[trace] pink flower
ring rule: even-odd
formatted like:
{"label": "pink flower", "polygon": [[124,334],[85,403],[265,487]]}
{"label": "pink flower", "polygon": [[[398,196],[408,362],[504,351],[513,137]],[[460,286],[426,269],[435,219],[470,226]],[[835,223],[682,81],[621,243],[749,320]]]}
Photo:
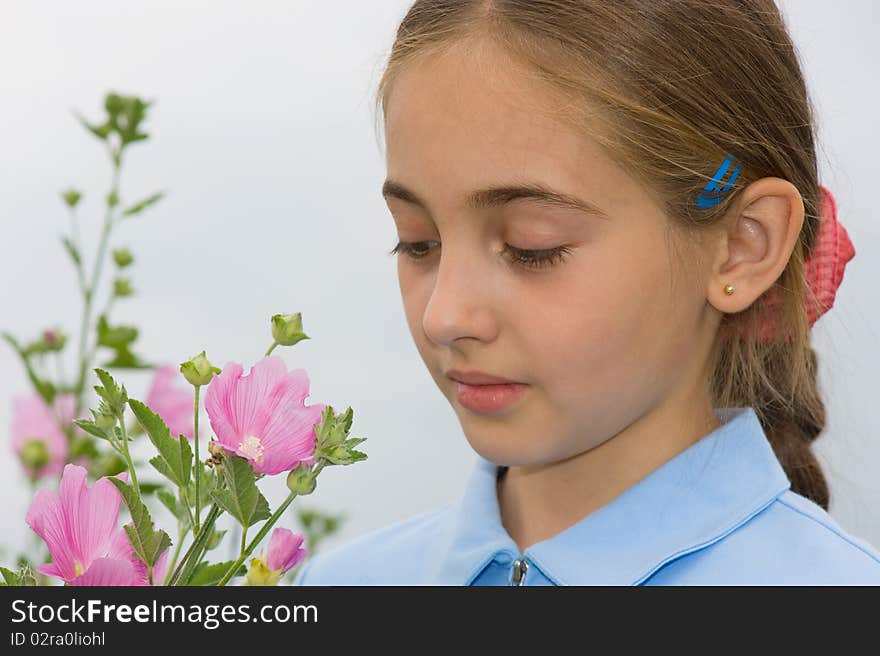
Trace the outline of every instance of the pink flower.
{"label": "pink flower", "polygon": [[301,534],[295,534],[287,528],[275,528],[268,543],[266,563],[269,569],[283,574],[306,558],[307,550],[302,545],[305,537]]}
{"label": "pink flower", "polygon": [[[38,490],[27,513],[26,522],[48,545],[53,561],[36,568],[43,574],[61,579],[73,586],[148,586],[147,566],[135,554],[125,530],[117,525],[119,511],[122,498],[116,487],[106,478],[99,479],[90,489],[87,484],[86,469],[70,463],[64,467],[59,494],[44,489]],[[169,548],[160,555],[153,569],[153,584],[161,584],[167,571]],[[127,481],[127,473],[121,473],[118,478]]]}
{"label": "pink flower", "polygon": [[282,575],[306,558],[308,552],[302,545],[305,536],[299,534],[295,534],[288,529],[282,528],[275,528],[268,543],[268,553],[265,558],[261,555],[251,559],[244,586],[277,586]]}
{"label": "pink flower", "polygon": [[316,441],[314,425],[320,422],[324,404],[304,405],[304,400],[309,394],[309,380],[304,368],[288,372],[282,359],[276,355],[262,359],[253,366],[247,376],[242,377],[243,367],[237,363],[229,363],[209,384],[205,399],[205,407],[218,442],[225,449],[248,459],[257,473],[274,474],[291,470],[301,462],[312,464]]}
{"label": "pink flower", "polygon": [[183,380],[183,376],[177,367],[169,364],[156,369],[145,403],[164,420],[174,438],[181,434],[192,440],[193,436],[194,402],[194,393],[192,387],[178,387],[174,385],[175,380],[179,379]]}
{"label": "pink flower", "polygon": [[96,559],[85,573],[69,581],[69,586],[142,586],[146,585],[134,569],[130,561],[114,558],[104,557]]}
{"label": "pink flower", "polygon": [[[46,489],[37,490],[26,516],[26,522],[47,544],[53,562],[36,567],[39,572],[79,586],[96,577],[105,582],[111,575],[118,585],[130,585],[136,574],[129,558],[130,546],[126,534],[116,526],[122,497],[116,487],[106,478],[99,479],[91,488],[87,486],[86,469],[70,463],[64,467],[58,495]],[[80,577],[88,573],[96,562],[98,569],[87,578],[74,583]],[[106,560],[122,560],[128,564],[129,570]],[[121,474],[118,478],[127,479],[127,474]]]}
{"label": "pink flower", "polygon": [[48,406],[40,395],[14,398],[12,425],[12,447],[30,477],[39,478],[56,475],[61,472],[68,454],[68,440],[61,427],[71,421],[74,413],[75,399],[74,394],[61,394],[56,396],[52,407]]}

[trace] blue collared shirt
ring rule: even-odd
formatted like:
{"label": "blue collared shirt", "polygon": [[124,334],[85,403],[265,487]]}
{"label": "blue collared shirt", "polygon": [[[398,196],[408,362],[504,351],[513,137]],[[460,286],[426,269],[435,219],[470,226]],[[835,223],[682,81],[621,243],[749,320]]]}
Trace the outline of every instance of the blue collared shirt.
{"label": "blue collared shirt", "polygon": [[510,585],[514,579],[525,585],[802,585],[813,584],[880,585],[880,552],[867,542],[847,533],[818,505],[791,490],[790,482],[769,443],[753,407],[715,409],[721,425],[623,492],[620,496],[552,537],[536,543],[521,552],[501,522],[496,489],[497,466],[479,455],[463,495],[439,508],[375,530],[304,561],[293,585]]}

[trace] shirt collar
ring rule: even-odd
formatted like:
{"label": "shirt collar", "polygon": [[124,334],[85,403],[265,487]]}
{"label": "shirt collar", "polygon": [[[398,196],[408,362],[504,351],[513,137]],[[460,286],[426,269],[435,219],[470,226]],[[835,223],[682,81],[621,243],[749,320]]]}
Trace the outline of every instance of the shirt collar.
{"label": "shirt collar", "polygon": [[[529,546],[523,554],[557,585],[609,585],[638,584],[669,560],[714,542],[764,508],[791,485],[769,442],[753,407],[715,409],[721,425],[659,467],[610,502],[554,536]],[[516,557],[520,551],[501,523],[496,488],[497,465],[479,455],[463,495],[453,507],[449,528],[449,541],[444,545],[436,580],[469,585],[498,552],[507,551]]]}

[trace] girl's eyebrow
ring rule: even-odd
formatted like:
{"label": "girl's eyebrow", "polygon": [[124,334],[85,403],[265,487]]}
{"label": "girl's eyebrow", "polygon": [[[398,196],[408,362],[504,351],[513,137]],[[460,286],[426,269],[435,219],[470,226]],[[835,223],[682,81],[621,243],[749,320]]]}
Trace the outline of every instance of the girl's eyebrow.
{"label": "girl's eyebrow", "polygon": [[[608,215],[596,206],[575,196],[554,190],[538,182],[525,183],[490,187],[472,192],[467,197],[467,206],[473,209],[482,209],[501,206],[516,200],[528,200],[559,207],[575,210],[608,219]],[[383,198],[393,197],[418,206],[427,211],[427,204],[414,192],[394,180],[386,179],[382,187]]]}

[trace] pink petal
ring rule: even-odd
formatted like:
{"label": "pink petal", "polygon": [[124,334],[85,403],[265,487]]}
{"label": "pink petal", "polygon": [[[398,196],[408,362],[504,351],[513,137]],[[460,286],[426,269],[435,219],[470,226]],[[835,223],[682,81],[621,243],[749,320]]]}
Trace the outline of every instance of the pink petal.
{"label": "pink petal", "polygon": [[110,558],[125,560],[131,560],[134,556],[134,551],[125,529],[121,528],[114,533],[110,540],[106,556]]}
{"label": "pink petal", "polygon": [[56,576],[65,580],[70,580],[76,576],[74,558],[69,546],[69,540],[66,527],[66,521],[58,495],[46,489],[40,489],[36,493],[27,512],[25,521],[47,544],[53,563],[40,566],[47,569],[51,566],[52,572],[37,569],[51,576]]}
{"label": "pink petal", "polygon": [[305,398],[309,395],[309,380],[305,369],[298,369],[281,374],[278,378],[260,406],[260,410],[252,428],[256,434],[261,435],[265,434],[265,427],[280,405],[302,406]]}
{"label": "pink petal", "polygon": [[[54,410],[45,404],[41,396],[36,395],[28,397],[19,397],[14,399],[13,404],[12,433],[12,447],[15,452],[19,453],[27,440],[37,439],[45,443],[53,470],[58,471],[57,463],[63,464],[66,459],[68,451],[68,441],[60,426],[59,421],[54,415]],[[61,401],[55,401],[62,406],[70,405],[66,399],[69,395],[63,395]],[[48,472],[42,470],[34,473],[41,477],[46,476]]]}
{"label": "pink petal", "polygon": [[242,421],[234,413],[238,406],[239,383],[243,370],[242,365],[234,362],[227,364],[219,374],[215,375],[209,384],[205,397],[205,407],[212,429],[221,445],[230,449],[236,449],[241,439],[241,435],[239,425]]}
{"label": "pink petal", "polygon": [[55,413],[62,425],[66,425],[73,420],[75,411],[76,401],[75,395],[71,393],[65,393],[63,394],[57,394],[54,400]]}
{"label": "pink petal", "polygon": [[84,569],[88,569],[94,559],[104,556],[108,551],[111,539],[116,529],[121,500],[121,495],[114,485],[106,478],[99,479],[90,489],[86,484],[86,469],[69,463],[64,469],[60,489],[61,506],[64,517],[67,540],[67,547],[73,559],[79,562]]}
{"label": "pink petal", "polygon": [[242,436],[253,435],[262,435],[263,427],[285,392],[286,386],[282,383],[288,374],[283,360],[278,356],[270,356],[262,359],[253,366],[248,376],[244,377],[239,384],[247,390],[246,394],[249,401],[249,408],[253,407],[254,411],[247,422],[242,425]]}
{"label": "pink petal", "polygon": [[285,572],[306,558],[307,551],[302,545],[304,538],[303,534],[295,534],[287,528],[275,528],[268,543],[266,564],[269,569],[277,571]]}
{"label": "pink petal", "polygon": [[57,563],[52,562],[40,565],[35,570],[47,576],[54,577],[67,581],[75,577],[75,573],[73,572],[69,575],[58,567]]}
{"label": "pink petal", "polygon": [[321,404],[299,407],[282,403],[269,422],[261,439],[265,449],[263,463],[254,466],[256,472],[270,475],[288,471],[296,467],[298,463],[313,456],[316,444],[314,425],[319,422],[325,406]]}
{"label": "pink petal", "polygon": [[[248,376],[241,377],[242,366],[232,362],[210,383],[206,398],[206,409],[219,443],[228,450],[249,459],[258,473],[274,474],[293,469],[300,461],[312,458],[315,446],[314,424],[318,423],[325,406],[321,404],[303,406],[304,399],[309,395],[309,379],[304,369],[288,372],[282,359],[277,356],[263,358],[253,366]],[[260,443],[242,445],[249,438],[256,438]],[[262,449],[262,455],[256,453],[257,448]]]}
{"label": "pink petal", "polygon": [[162,584],[167,573],[170,562],[170,555],[171,551],[169,547],[165,549],[156,562],[153,568],[153,586],[163,585]]}
{"label": "pink petal", "polygon": [[191,387],[178,387],[173,384],[178,380],[185,380],[176,367],[172,365],[164,365],[156,370],[146,401],[147,405],[160,416],[169,428],[173,436],[182,434],[192,440],[193,434],[194,393]]}
{"label": "pink petal", "polygon": [[247,376],[241,377],[243,369],[239,363],[229,363],[220,374],[215,376],[209,385],[205,400],[205,406],[219,443],[229,450],[236,451],[242,440],[249,435],[259,435],[256,428],[258,423],[264,421],[266,416],[263,406],[269,401],[274,384],[286,374],[286,368],[282,359],[277,356],[263,358],[254,365]]}
{"label": "pink petal", "polygon": [[96,559],[84,573],[69,582],[70,586],[141,586],[145,585],[136,572],[130,561],[106,557]]}

